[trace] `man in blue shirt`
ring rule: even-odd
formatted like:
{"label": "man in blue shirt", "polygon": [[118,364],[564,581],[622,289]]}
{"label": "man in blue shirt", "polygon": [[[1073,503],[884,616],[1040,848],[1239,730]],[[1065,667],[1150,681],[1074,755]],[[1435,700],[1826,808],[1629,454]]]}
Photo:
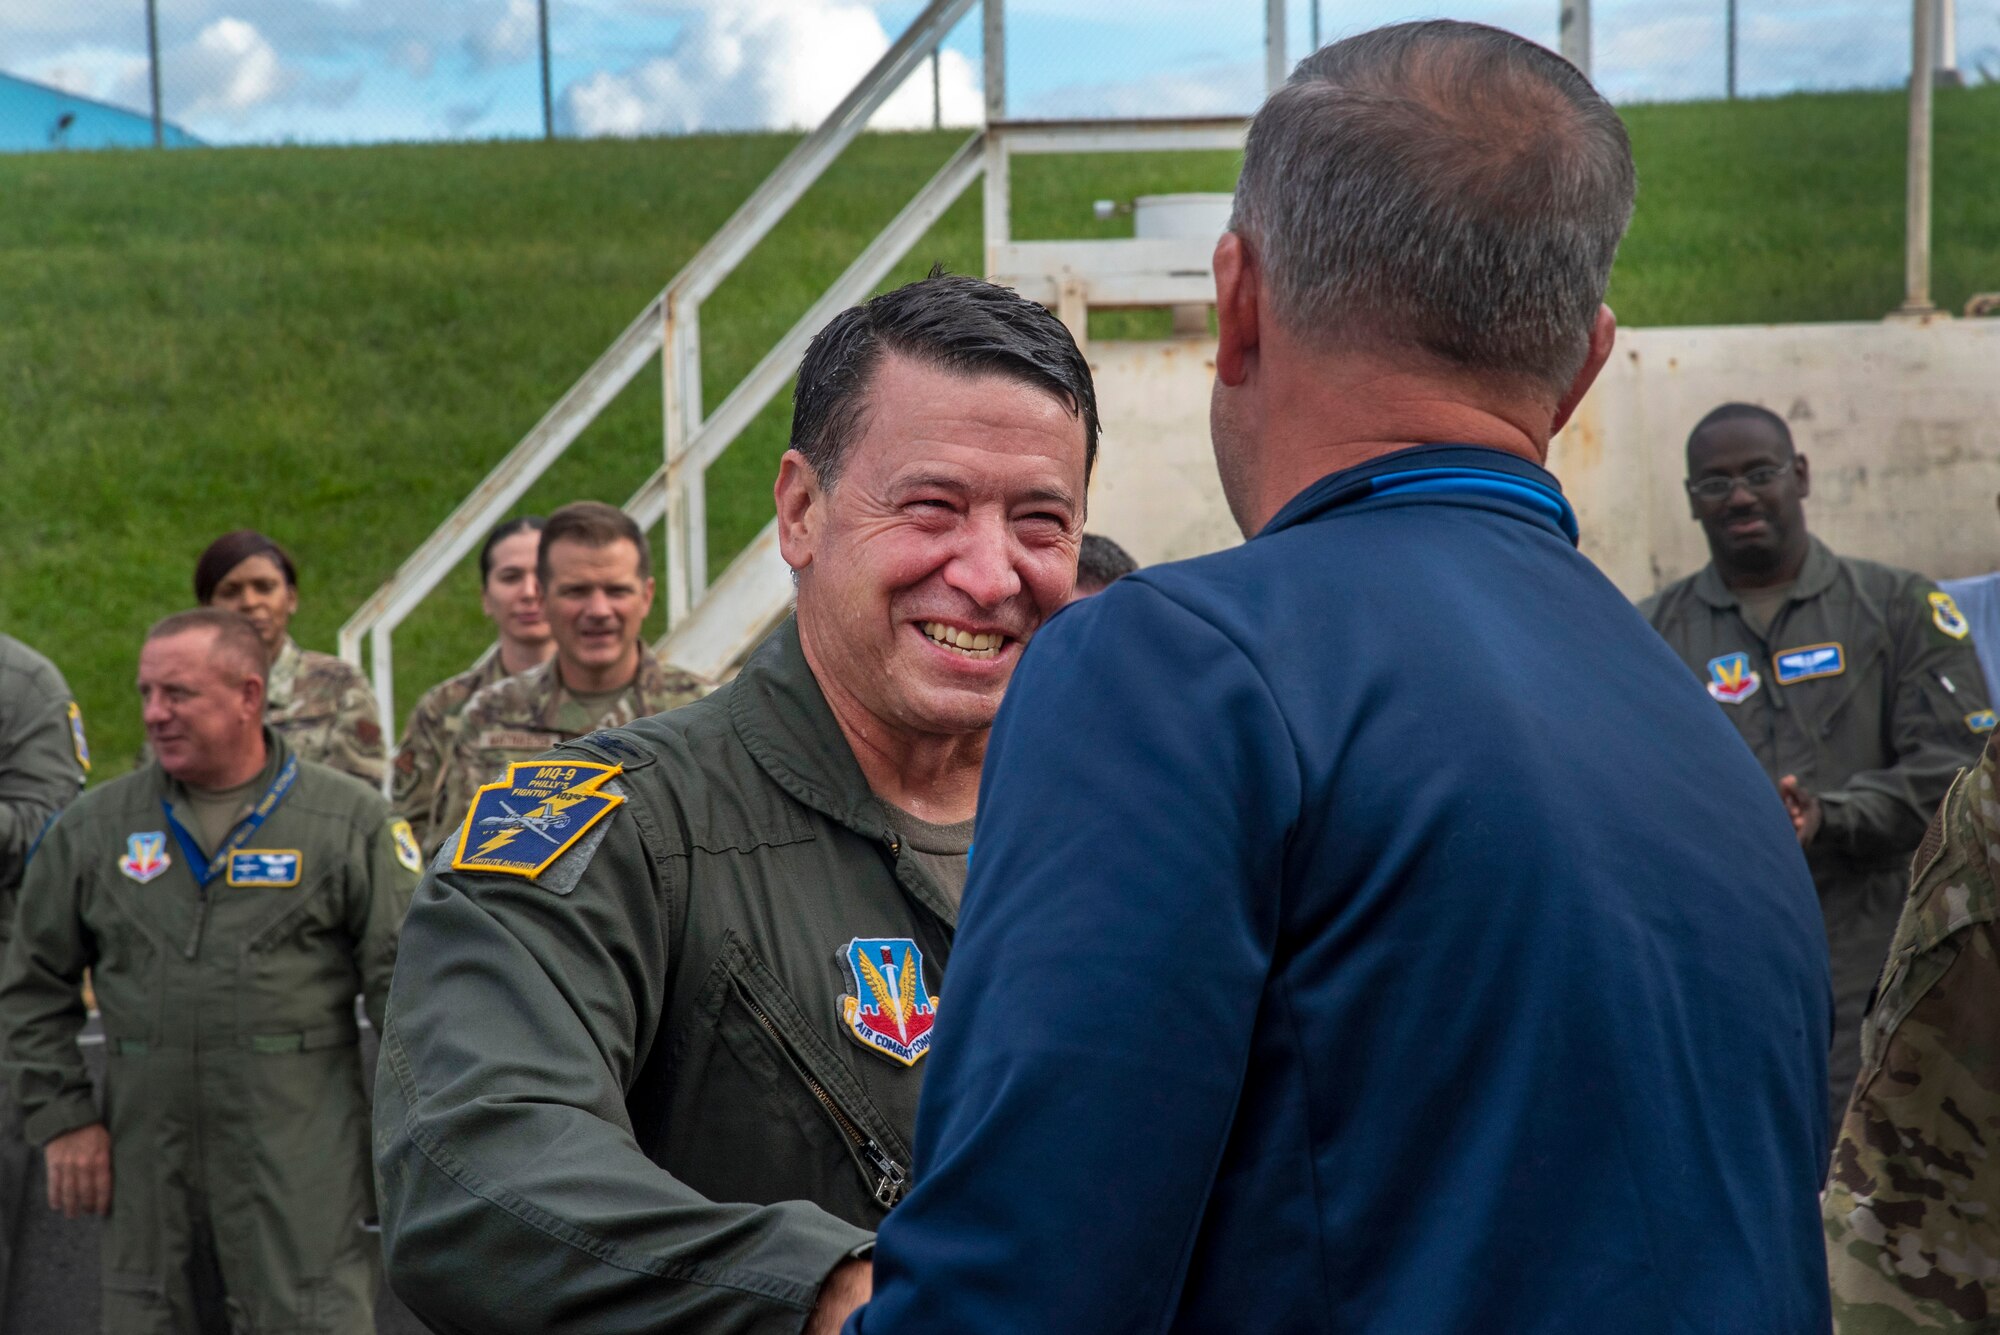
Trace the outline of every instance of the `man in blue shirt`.
{"label": "man in blue shirt", "polygon": [[1024,655],[988,749],[970,881],[919,1114],[913,1190],[879,1232],[872,1302],[849,1321],[851,1332],[1619,1332],[1824,1332],[1829,1319],[1817,1193],[1827,1153],[1823,1085],[1831,992],[1813,887],[1783,808],[1749,753],[1677,659],[1576,547],[1575,518],[1540,460],[1612,348],[1614,321],[1600,303],[1635,188],[1624,128],[1579,72],[1543,49],[1492,28],[1444,22],[1381,28],[1308,58],[1253,123],[1232,226],[1215,252],[1220,336],[1212,421],[1222,479],[1246,546],[1137,573],[1051,619]]}

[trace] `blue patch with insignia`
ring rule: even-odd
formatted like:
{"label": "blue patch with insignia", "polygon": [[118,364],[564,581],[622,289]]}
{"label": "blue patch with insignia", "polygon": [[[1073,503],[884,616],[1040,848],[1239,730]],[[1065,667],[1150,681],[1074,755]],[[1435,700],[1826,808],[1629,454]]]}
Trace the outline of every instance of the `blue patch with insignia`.
{"label": "blue patch with insignia", "polygon": [[1844,650],[1836,641],[1779,651],[1773,659],[1776,678],[1782,686],[1813,679],[1840,675],[1845,669]]}
{"label": "blue patch with insignia", "polygon": [[1943,633],[1955,639],[1964,639],[1969,632],[1970,626],[1949,594],[1934,590],[1926,595],[1931,608],[1933,624]]}
{"label": "blue patch with insignia", "polygon": [[1976,734],[1985,734],[1993,732],[1996,726],[1996,713],[1992,708],[1973,712],[1964,716],[1964,721],[1969,730]]}
{"label": "blue patch with insignia", "polygon": [[920,950],[910,938],[857,938],[850,941],[843,955],[856,993],[839,999],[845,1031],[863,1046],[904,1066],[914,1066],[929,1050],[938,997],[931,995],[923,975],[923,958]]}
{"label": "blue patch with insignia", "polygon": [[451,865],[454,870],[496,872],[533,879],[539,876],[625,799],[622,795],[600,789],[623,770],[621,766],[571,760],[512,762],[505,778],[479,788],[458,835]]}
{"label": "blue patch with insignia", "polygon": [[91,760],[79,704],[73,701],[67,706],[67,717],[74,751],[77,761],[86,774],[91,771]]}
{"label": "blue patch with insignia", "polygon": [[226,871],[226,884],[231,887],[248,888],[289,888],[298,885],[300,880],[301,852],[297,850],[240,849],[230,853]]}
{"label": "blue patch with insignia", "polygon": [[1711,678],[1707,684],[1708,693],[1719,702],[1732,705],[1738,704],[1755,693],[1761,685],[1760,675],[1751,667],[1747,653],[1739,651],[1717,657],[1706,664]]}

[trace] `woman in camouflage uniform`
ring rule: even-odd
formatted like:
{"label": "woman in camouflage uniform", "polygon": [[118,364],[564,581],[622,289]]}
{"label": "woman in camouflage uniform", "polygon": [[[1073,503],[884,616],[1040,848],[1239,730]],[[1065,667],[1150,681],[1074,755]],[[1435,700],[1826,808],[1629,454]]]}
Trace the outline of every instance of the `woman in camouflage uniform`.
{"label": "woman in camouflage uniform", "polygon": [[298,607],[297,571],[289,555],[271,538],[252,530],[239,530],[215,539],[197,560],[194,581],[198,603],[237,611],[253,621],[271,659],[265,721],[301,757],[350,774],[379,789],[383,786],[387,759],[377,703],[361,671],[335,656],[300,649],[288,634],[288,626]]}

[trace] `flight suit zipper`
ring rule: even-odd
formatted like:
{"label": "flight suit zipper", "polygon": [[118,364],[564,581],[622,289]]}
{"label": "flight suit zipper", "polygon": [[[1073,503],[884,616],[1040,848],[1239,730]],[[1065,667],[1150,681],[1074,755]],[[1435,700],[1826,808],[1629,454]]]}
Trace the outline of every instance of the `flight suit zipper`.
{"label": "flight suit zipper", "polygon": [[739,993],[755,1018],[789,1056],[808,1089],[854,1146],[868,1162],[877,1176],[873,1191],[874,1199],[886,1210],[900,1199],[907,1182],[907,1173],[881,1146],[842,1111],[826,1089],[811,1073],[763,1009],[745,993]]}

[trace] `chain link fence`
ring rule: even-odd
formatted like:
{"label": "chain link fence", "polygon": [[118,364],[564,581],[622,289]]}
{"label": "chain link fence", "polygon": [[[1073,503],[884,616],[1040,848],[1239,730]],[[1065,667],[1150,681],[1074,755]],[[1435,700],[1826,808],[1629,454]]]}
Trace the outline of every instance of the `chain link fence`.
{"label": "chain link fence", "polygon": [[[831,109],[919,10],[917,0],[308,0],[0,0],[0,149],[78,148],[155,142],[173,144],[274,144],[701,133],[810,126]],[[1910,6],[1901,0],[1595,0],[1591,72],[1617,102],[1675,101],[1901,85],[1908,72]],[[1265,5],[1255,0],[1012,0],[1008,7],[1009,115],[1070,118],[1248,113],[1265,88]],[[883,127],[975,124],[982,113],[980,27],[976,10],[933,63],[913,77],[877,119]],[[1967,83],[2000,80],[2000,0],[1940,0],[1948,15],[1938,65]],[[1287,0],[1287,53],[1293,60],[1321,41],[1406,16],[1405,0]],[[1560,0],[1467,0],[1454,15],[1494,23],[1556,47]]]}

